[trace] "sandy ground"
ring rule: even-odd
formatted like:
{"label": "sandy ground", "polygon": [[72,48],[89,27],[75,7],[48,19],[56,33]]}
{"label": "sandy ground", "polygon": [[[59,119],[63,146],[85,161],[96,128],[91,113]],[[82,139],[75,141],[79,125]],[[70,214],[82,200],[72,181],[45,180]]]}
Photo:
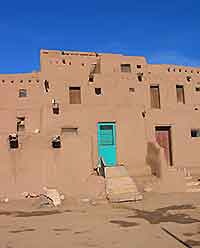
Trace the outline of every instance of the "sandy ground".
{"label": "sandy ground", "polygon": [[0,204],[0,248],[44,248],[89,247],[121,247],[125,248],[166,247],[180,248],[184,246],[163,231],[160,227],[163,227],[191,245],[191,247],[200,247],[200,193],[164,194],[146,193],[143,201],[135,203],[107,204],[105,201],[97,202],[91,202],[77,201],[70,199],[66,199],[61,207],[57,208],[40,206],[40,201],[33,199],[28,199],[17,201],[12,201]]}

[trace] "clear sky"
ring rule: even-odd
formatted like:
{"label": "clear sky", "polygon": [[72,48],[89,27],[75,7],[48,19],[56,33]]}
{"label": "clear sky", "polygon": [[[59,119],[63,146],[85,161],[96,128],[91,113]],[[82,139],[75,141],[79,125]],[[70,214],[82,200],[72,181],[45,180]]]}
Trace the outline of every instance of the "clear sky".
{"label": "clear sky", "polygon": [[2,0],[0,8],[1,12],[0,17],[0,73],[6,73],[29,72],[33,70],[39,70],[39,52],[40,48],[49,49],[121,53],[131,55],[143,55],[147,57],[149,63],[165,63],[189,65],[200,67],[200,0],[192,0],[188,1],[182,0],[126,0],[122,1],[116,0],[81,0],[83,1],[75,0],[33,0]]}

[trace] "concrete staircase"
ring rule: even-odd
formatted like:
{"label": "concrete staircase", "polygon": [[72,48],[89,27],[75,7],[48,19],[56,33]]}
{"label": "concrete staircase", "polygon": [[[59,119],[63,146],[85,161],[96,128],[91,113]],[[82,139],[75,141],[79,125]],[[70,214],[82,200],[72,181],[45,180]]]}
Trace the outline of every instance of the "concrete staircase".
{"label": "concrete staircase", "polygon": [[141,193],[139,192],[135,182],[133,180],[128,174],[128,172],[124,166],[120,166],[110,167],[105,167],[105,173],[106,191],[107,199],[111,202],[117,202],[134,201],[141,200],[143,197]]}

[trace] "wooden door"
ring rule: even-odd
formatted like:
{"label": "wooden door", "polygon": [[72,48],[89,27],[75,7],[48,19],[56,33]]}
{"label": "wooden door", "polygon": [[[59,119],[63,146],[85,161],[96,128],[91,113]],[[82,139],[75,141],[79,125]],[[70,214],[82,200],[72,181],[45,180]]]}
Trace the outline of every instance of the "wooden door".
{"label": "wooden door", "polygon": [[155,130],[156,140],[159,145],[163,148],[164,148],[164,152],[166,160],[169,165],[172,165],[172,155],[171,138],[171,127],[167,126],[157,126]]}
{"label": "wooden door", "polygon": [[103,158],[107,166],[115,166],[116,164],[116,127],[115,123],[98,123],[98,154],[99,158]]}

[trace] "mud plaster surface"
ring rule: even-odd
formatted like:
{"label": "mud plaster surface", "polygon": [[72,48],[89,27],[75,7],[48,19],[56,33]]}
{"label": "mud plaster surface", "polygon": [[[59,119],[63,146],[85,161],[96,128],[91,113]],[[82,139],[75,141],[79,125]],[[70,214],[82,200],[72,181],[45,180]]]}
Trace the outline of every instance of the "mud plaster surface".
{"label": "mud plaster surface", "polygon": [[97,203],[94,205],[87,203],[65,201],[59,209],[49,208],[35,209],[34,204],[24,201],[16,202],[0,205],[0,247],[11,248],[23,248],[27,247],[32,248],[57,247],[61,248],[68,247],[123,247],[127,248],[131,247],[160,247],[165,248],[169,247],[178,248],[184,247],[160,229],[164,227],[193,247],[200,247],[200,200],[198,196],[194,194],[180,194],[164,195],[154,194],[156,195],[147,194],[142,202],[136,203],[118,204],[112,205],[105,203]]}

